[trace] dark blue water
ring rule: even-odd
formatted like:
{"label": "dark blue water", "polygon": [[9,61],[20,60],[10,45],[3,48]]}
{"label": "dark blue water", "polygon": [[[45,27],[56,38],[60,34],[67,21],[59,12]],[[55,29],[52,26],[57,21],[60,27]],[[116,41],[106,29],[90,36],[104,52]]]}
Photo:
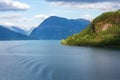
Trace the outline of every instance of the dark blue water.
{"label": "dark blue water", "polygon": [[72,47],[64,46],[60,44],[60,41],[0,41],[0,80],[120,80],[120,50],[114,49],[102,49],[98,48],[82,47]]}

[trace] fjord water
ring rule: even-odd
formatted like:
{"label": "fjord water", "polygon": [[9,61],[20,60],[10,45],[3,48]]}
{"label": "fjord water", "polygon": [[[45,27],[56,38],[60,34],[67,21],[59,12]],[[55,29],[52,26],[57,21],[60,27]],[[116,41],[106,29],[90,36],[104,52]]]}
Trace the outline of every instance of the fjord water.
{"label": "fjord water", "polygon": [[0,41],[0,80],[120,80],[120,50],[118,49],[105,49],[100,48],[80,47],[74,47],[64,46],[60,44],[60,41],[49,41],[46,40],[42,41]]}

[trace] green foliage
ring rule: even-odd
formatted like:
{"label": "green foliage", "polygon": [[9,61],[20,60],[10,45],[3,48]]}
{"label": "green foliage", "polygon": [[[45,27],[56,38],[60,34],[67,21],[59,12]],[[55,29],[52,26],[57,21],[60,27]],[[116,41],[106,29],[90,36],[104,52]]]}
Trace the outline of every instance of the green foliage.
{"label": "green foliage", "polygon": [[[93,22],[84,30],[78,34],[74,34],[74,35],[69,37],[65,40],[61,40],[63,41],[61,43],[65,45],[78,46],[87,46],[102,47],[116,47],[120,48],[120,11],[115,11],[117,12],[110,12],[104,13],[93,20]],[[104,29],[105,27],[105,31]]]}
{"label": "green foliage", "polygon": [[117,12],[110,12],[104,13],[93,20],[93,23],[103,22],[104,23],[114,23],[112,24],[117,23],[119,23],[120,19],[120,11],[115,11]]}

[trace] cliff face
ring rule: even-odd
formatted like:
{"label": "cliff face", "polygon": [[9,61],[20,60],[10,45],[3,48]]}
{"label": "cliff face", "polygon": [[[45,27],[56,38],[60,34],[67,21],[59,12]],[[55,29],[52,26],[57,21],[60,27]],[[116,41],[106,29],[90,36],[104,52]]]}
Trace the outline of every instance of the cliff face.
{"label": "cliff face", "polygon": [[90,46],[105,47],[120,47],[120,11],[115,11],[117,12],[107,12],[102,14],[94,19],[92,23],[84,30],[80,33],[78,34],[76,34],[67,38],[67,39],[62,41],[62,44],[69,45],[84,46]]}

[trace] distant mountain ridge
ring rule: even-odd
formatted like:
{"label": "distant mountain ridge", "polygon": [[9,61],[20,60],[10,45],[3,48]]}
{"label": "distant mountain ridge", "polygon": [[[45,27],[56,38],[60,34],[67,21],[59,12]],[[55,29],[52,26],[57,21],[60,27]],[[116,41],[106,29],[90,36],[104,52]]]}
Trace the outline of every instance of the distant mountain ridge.
{"label": "distant mountain ridge", "polygon": [[28,35],[28,32],[27,31],[16,26],[10,26],[4,25],[0,25],[1,26],[8,29],[13,31],[24,35]]}
{"label": "distant mountain ridge", "polygon": [[39,26],[32,30],[32,33],[30,29],[30,31],[26,31],[22,29],[15,26],[8,26],[0,25],[0,40],[60,40],[65,38],[71,35],[79,32],[84,29],[84,28],[90,24],[90,21],[83,19],[68,19],[60,17],[54,16],[52,16],[48,18],[42,22]]}
{"label": "distant mountain ridge", "polygon": [[2,26],[0,26],[0,40],[26,40],[30,39],[28,36],[18,33],[9,29]]}
{"label": "distant mountain ridge", "polygon": [[15,26],[12,26],[11,29],[12,30],[19,33],[26,35],[28,35],[27,31],[26,31],[23,29],[19,28]]}
{"label": "distant mountain ridge", "polygon": [[30,36],[31,38],[39,40],[41,39],[45,39],[52,40],[52,39],[54,40],[58,40],[63,39],[75,33],[77,33],[81,31],[83,29],[90,24],[90,21],[83,19],[68,19],[60,17],[54,16],[50,16],[50,17],[43,21],[38,27],[33,30]]}

